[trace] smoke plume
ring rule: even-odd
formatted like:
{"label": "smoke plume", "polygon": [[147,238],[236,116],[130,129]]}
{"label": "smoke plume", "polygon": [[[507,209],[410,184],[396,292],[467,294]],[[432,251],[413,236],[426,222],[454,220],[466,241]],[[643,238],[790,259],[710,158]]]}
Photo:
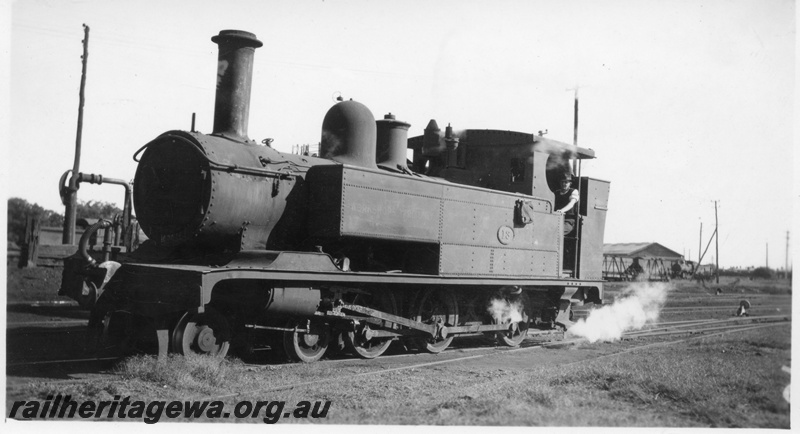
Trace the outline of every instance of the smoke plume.
{"label": "smoke plume", "polygon": [[661,283],[636,282],[629,285],[618,299],[612,304],[590,312],[588,318],[578,320],[566,333],[566,337],[582,337],[593,343],[599,341],[607,342],[619,340],[624,332],[641,329],[648,323],[657,321],[661,309],[666,301],[667,294],[672,288],[671,284]]}
{"label": "smoke plume", "polygon": [[511,323],[522,321],[522,315],[523,307],[521,302],[517,301],[510,302],[504,299],[492,299],[489,304],[487,311],[498,324],[502,324],[508,322],[513,322]]}

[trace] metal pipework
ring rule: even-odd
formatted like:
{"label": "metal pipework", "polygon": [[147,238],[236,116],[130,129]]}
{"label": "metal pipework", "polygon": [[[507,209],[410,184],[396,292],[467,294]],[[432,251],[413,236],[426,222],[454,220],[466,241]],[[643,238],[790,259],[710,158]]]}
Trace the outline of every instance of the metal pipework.
{"label": "metal pipework", "polygon": [[252,33],[236,30],[223,30],[218,34],[210,39],[219,46],[215,108],[213,134],[223,136],[242,141],[249,141],[247,134],[254,54],[255,49],[264,45]]}
{"label": "metal pipework", "polygon": [[[128,228],[131,221],[131,203],[132,197],[131,193],[132,189],[130,184],[126,181],[120,179],[103,177],[103,175],[97,174],[90,174],[78,173],[77,176],[73,176],[76,186],[83,182],[100,185],[104,183],[120,185],[123,186],[125,191],[123,211],[123,222],[124,228]],[[63,199],[67,193],[68,188],[65,184],[66,178],[71,171],[68,170],[63,174],[59,183],[60,193]]]}
{"label": "metal pipework", "polygon": [[106,230],[106,234],[104,234],[104,246],[103,250],[104,256],[104,262],[109,260],[110,254],[110,235],[107,230],[113,225],[107,220],[101,219],[84,232],[80,239],[78,250],[82,258],[87,261],[89,266],[93,267],[97,265],[97,261],[88,254],[88,242],[90,239],[92,234],[101,228]]}
{"label": "metal pipework", "polygon": [[441,155],[445,148],[444,144],[440,142],[440,135],[441,131],[434,119],[431,119],[424,131],[422,154],[427,157],[433,157]]}
{"label": "metal pipework", "polygon": [[131,222],[131,197],[132,199],[131,190],[132,192],[131,186],[128,182],[120,179],[112,178],[106,178],[99,174],[89,174],[79,173],[78,178],[79,182],[87,182],[91,184],[96,184],[100,185],[104,183],[110,184],[121,185],[124,189],[123,222],[124,227],[128,228]]}
{"label": "metal pipework", "polygon": [[453,130],[449,123],[445,131],[445,144],[447,152],[446,157],[446,167],[457,166],[458,164],[457,160],[458,154],[459,139],[453,135]]}

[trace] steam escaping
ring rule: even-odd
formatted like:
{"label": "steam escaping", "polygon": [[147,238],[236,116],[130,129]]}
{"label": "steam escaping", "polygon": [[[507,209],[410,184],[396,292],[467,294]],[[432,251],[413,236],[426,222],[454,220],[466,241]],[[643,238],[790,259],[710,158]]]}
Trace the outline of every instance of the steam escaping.
{"label": "steam escaping", "polygon": [[593,343],[599,341],[607,342],[619,340],[624,332],[641,329],[645,325],[656,321],[667,298],[667,294],[673,287],[667,283],[656,283],[636,282],[628,286],[623,292],[621,297],[612,304],[590,312],[588,318],[579,320],[566,332],[566,337],[582,337]]}
{"label": "steam escaping", "polygon": [[570,149],[564,149],[563,144],[546,139],[541,137],[537,137],[534,143],[533,149],[536,151],[545,153],[549,155],[547,162],[547,170],[560,169],[569,163],[571,158],[575,156]]}
{"label": "steam escaping", "polygon": [[523,320],[522,311],[523,313],[523,306],[521,302],[517,300],[517,301],[510,302],[504,299],[492,299],[489,304],[487,311],[498,324],[501,324],[509,322],[514,323],[519,322]]}

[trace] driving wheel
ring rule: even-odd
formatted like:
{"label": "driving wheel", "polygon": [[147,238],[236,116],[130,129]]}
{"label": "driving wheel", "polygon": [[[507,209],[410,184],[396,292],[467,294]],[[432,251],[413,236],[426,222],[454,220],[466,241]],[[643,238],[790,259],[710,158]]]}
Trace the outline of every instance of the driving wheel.
{"label": "driving wheel", "polygon": [[[371,359],[380,356],[391,346],[392,338],[373,336],[376,330],[396,328],[393,323],[376,318],[366,318],[357,325],[354,331],[349,331],[343,334],[344,343],[348,351],[362,358]],[[389,291],[375,291],[369,294],[357,293],[350,303],[363,306],[394,315],[398,315],[396,300]]]}
{"label": "driving wheel", "polygon": [[[442,326],[457,326],[459,317],[457,300],[454,294],[451,290],[443,289],[427,289],[422,291],[417,295],[412,308],[413,315],[412,319],[427,324],[438,324]],[[439,353],[445,350],[451,343],[455,336],[445,336],[444,338],[437,336],[435,337],[419,338],[415,338],[414,342],[419,349],[432,353]]]}
{"label": "driving wheel", "polygon": [[210,307],[206,307],[204,313],[186,313],[181,317],[173,331],[171,342],[172,346],[172,351],[183,355],[194,354],[208,355],[216,357],[225,357],[230,346],[231,335],[230,328],[226,319]]}
{"label": "driving wheel", "polygon": [[328,326],[315,326],[308,330],[309,325],[303,321],[290,321],[287,327],[295,330],[291,331],[283,331],[283,338],[284,349],[289,359],[293,361],[307,363],[314,362],[322,358],[328,348],[329,336]]}

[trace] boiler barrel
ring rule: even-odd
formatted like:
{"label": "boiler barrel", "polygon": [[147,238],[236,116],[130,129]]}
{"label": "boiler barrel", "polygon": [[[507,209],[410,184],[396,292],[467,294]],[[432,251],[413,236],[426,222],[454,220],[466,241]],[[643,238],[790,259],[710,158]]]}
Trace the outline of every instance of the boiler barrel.
{"label": "boiler barrel", "polygon": [[[304,176],[306,169],[299,167],[300,157],[280,153],[266,146],[245,145],[222,138],[194,133],[173,131],[164,134],[149,144],[141,158],[134,180],[134,205],[142,229],[157,245],[172,246],[191,241],[215,247],[237,249],[264,248],[280,234],[271,234],[276,225],[285,224],[288,219],[284,217],[288,199],[300,177]],[[282,175],[272,166],[265,167],[259,162],[277,162],[292,163],[295,176]]]}

